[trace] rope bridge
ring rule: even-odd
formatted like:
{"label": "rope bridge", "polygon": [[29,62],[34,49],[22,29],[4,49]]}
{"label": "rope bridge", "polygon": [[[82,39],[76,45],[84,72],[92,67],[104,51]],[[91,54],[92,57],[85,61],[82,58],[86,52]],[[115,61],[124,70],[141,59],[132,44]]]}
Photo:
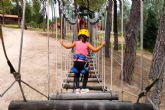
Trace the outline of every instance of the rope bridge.
{"label": "rope bridge", "polygon": [[[4,52],[8,63],[15,80],[7,90],[1,95],[0,94],[1,97],[17,82],[19,83],[20,89],[23,97],[23,101],[11,101],[11,102],[8,109],[11,110],[79,110],[77,109],[84,110],[154,110],[155,107],[152,103],[150,104],[139,103],[139,99],[147,94],[147,92],[142,91],[142,92],[137,100],[137,103],[134,103],[123,101],[123,82],[121,81],[121,91],[122,99],[120,102],[119,99],[118,93],[113,91],[112,88],[112,70],[113,60],[111,60],[111,79],[110,90],[106,87],[105,82],[105,57],[101,58],[102,65],[100,65],[100,56],[104,56],[105,55],[105,51],[104,50],[101,52],[95,55],[91,54],[89,57],[90,63],[90,74],[87,87],[91,90],[89,93],[83,94],[76,94],[72,92],[67,93],[69,92],[61,93],[57,92],[56,94],[50,96],[50,67],[49,62],[50,64],[49,51],[49,19],[47,19],[47,26],[48,48],[48,95],[46,95],[36,89],[32,87],[27,83],[22,80],[20,72],[21,66],[22,48],[23,44],[24,24],[25,13],[26,5],[26,0],[24,0],[23,11],[22,28],[21,35],[20,54],[19,61],[18,72],[16,72],[9,59],[8,59],[4,44],[2,32],[1,33],[1,39],[3,47]],[[40,100],[30,101],[26,99],[22,86],[22,82],[23,83],[29,87],[47,98],[49,100]],[[73,89],[74,91],[74,86],[73,73],[69,72],[63,84],[63,89]],[[60,8],[61,6],[62,13],[66,18],[71,25],[74,25],[74,33],[76,29],[76,25],[77,17],[74,19],[69,17],[62,3],[61,4]],[[101,10],[97,19],[96,17],[93,19],[88,18],[88,21],[92,24],[98,23],[102,14],[106,12],[105,10],[108,3],[108,0],[106,0],[106,2],[101,9]],[[96,27],[94,40],[98,42],[103,40],[103,38],[97,38],[99,30]],[[123,36],[123,0],[122,1],[122,11],[121,28],[122,38]],[[123,57],[121,57],[121,74],[123,71]],[[48,0],[47,5],[47,15],[49,18],[49,0]],[[65,66],[65,70],[69,70],[70,66],[69,68],[70,63],[66,61],[67,66]],[[56,20],[56,42],[57,40],[57,18]],[[121,56],[123,56],[123,41],[122,44],[122,49]],[[61,69],[63,69],[62,66],[63,68],[62,62],[61,64]],[[121,75],[121,80],[123,79],[122,73]],[[95,43],[94,45],[96,46],[99,44]],[[111,59],[113,59],[113,57],[111,54]],[[63,60],[61,56],[61,63]],[[113,21],[112,23],[112,29],[113,27]],[[57,63],[56,65],[56,71],[57,69]],[[57,47],[56,49],[56,54],[57,52]],[[113,36],[113,30],[111,33],[112,33]],[[113,52],[113,49],[110,51]],[[148,87],[150,89],[151,87],[152,86]],[[56,59],[58,59],[57,57],[56,55]],[[149,91],[148,89],[145,91]],[[62,40],[62,35],[61,38]]]}

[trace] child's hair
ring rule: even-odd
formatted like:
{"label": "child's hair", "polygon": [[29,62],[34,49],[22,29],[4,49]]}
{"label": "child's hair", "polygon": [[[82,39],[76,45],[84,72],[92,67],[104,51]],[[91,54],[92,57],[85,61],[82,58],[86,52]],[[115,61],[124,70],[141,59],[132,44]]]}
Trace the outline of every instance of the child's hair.
{"label": "child's hair", "polygon": [[82,42],[85,43],[88,41],[88,37],[84,35],[79,35],[78,38],[78,40],[81,40],[82,38]]}

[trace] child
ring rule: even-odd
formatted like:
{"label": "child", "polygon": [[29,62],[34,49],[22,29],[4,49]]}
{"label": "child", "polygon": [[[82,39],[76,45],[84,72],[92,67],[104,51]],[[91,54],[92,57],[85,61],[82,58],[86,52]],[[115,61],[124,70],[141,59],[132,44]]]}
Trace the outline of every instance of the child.
{"label": "child", "polygon": [[[93,47],[88,41],[89,35],[89,33],[87,29],[81,29],[78,34],[78,41],[73,42],[72,44],[67,44],[63,42],[65,41],[61,40],[60,42],[63,47],[67,49],[74,48],[75,48],[75,51],[76,59],[75,59],[73,68],[77,70],[73,71],[75,73],[74,77],[76,93],[79,93],[80,91],[79,85],[79,81],[80,73],[82,73],[82,69],[83,70],[86,68],[84,67],[89,65],[86,62],[86,58],[88,55],[88,49],[89,49],[93,52],[98,52],[104,45],[105,47],[105,42],[101,42],[103,43],[101,45],[97,47]],[[88,79],[88,71],[85,71],[87,72],[83,74],[84,76],[83,83],[81,91],[81,93],[85,93],[89,91],[88,87],[87,89],[86,87]]]}

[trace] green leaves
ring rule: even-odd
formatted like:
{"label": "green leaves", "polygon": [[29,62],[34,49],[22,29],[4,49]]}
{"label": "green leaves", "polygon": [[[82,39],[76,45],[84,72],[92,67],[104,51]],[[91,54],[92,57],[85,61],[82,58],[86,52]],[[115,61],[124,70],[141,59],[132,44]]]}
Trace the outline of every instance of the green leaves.
{"label": "green leaves", "polygon": [[1,1],[0,4],[0,11],[1,15],[3,12],[3,7],[4,9],[4,14],[9,13],[10,13],[11,8],[12,10],[11,1],[9,0],[0,0]]}
{"label": "green leaves", "polygon": [[92,11],[98,11],[101,7],[103,4],[103,2],[104,4],[106,0],[82,0],[77,0],[77,3],[78,5],[88,7],[88,1],[89,1],[89,9]]}

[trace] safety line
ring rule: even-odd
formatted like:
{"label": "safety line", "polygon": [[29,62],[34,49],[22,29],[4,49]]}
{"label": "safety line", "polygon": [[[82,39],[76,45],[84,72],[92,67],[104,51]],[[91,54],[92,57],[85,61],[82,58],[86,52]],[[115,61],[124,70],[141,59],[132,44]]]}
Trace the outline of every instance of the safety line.
{"label": "safety line", "polygon": [[[26,4],[26,0],[23,0],[23,11],[22,15],[21,28],[21,40],[20,47],[19,56],[18,69],[18,73],[20,74],[21,68],[21,64],[22,60],[21,62],[22,58],[22,54],[23,42],[24,30],[25,20],[25,16]],[[26,100],[22,86],[20,81],[18,81],[19,86],[24,100],[25,102]]]}
{"label": "safety line", "polygon": [[122,99],[121,100],[123,101],[123,61],[124,57],[123,59],[124,52],[123,50],[124,48],[124,40],[123,31],[124,33],[123,26],[123,21],[124,13],[123,15],[124,5],[123,7],[124,3],[123,5],[124,1],[125,0],[121,0],[121,40],[122,38],[121,44],[122,42],[121,49],[121,97]]}
{"label": "safety line", "polygon": [[143,70],[144,66],[144,60],[143,53],[144,55],[143,44],[143,0],[140,0],[140,5],[141,3],[140,9],[141,7],[140,11],[141,11],[140,17],[141,15],[141,18],[140,22],[141,20],[140,25],[140,30],[141,28],[140,32],[141,44],[141,90],[143,91],[144,86],[143,88],[144,82],[144,68]]}
{"label": "safety line", "polygon": [[2,97],[7,93],[10,88],[11,90],[11,87],[16,83],[16,79],[2,94],[0,94],[0,97]]}
{"label": "safety line", "polygon": [[48,62],[47,67],[48,68],[47,73],[48,71],[48,77],[47,75],[48,79],[48,98],[49,100],[50,88],[50,57],[49,53],[50,51],[50,47],[49,34],[49,0],[47,2],[47,8],[46,6],[47,14],[47,50],[48,48],[47,52],[48,60],[47,58]]}
{"label": "safety line", "polygon": [[[111,72],[110,70],[111,77],[110,88],[112,91],[113,87],[113,49],[114,45],[113,47],[114,43],[113,40],[109,42],[111,42],[111,43],[110,47],[111,45],[110,49],[111,47],[111,51],[110,54],[111,52],[110,58],[111,56]],[[112,0],[112,19],[111,32],[111,37],[115,37],[114,36],[114,1]],[[111,39],[112,39],[113,38],[111,38]]]}

